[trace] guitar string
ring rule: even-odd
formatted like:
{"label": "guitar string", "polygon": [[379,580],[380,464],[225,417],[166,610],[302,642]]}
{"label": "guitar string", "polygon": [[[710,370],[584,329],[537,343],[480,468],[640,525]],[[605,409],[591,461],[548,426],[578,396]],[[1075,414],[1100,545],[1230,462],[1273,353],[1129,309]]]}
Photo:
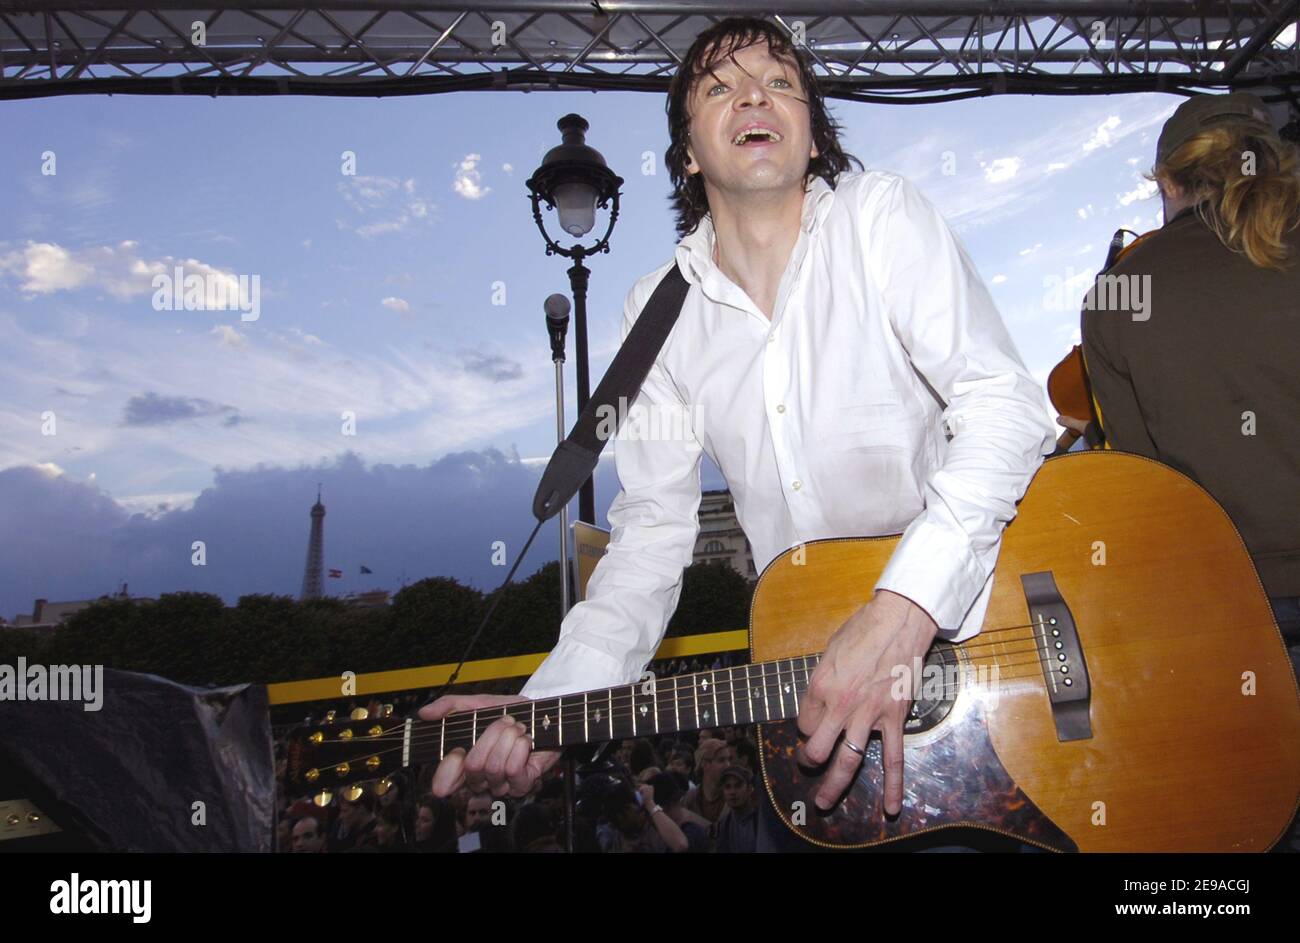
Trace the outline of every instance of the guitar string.
{"label": "guitar string", "polygon": [[[412,751],[417,747],[432,746],[433,742],[443,739],[440,734],[435,734],[431,728],[438,725],[439,721],[424,721],[422,725],[423,731],[413,731],[411,741],[409,746]],[[383,737],[376,737],[359,740],[339,741],[331,741],[329,745],[334,746],[340,744],[370,747],[377,744],[394,742],[393,738]],[[373,757],[379,757],[404,751],[407,747],[403,738],[397,741],[400,745],[385,749],[377,750],[367,749],[363,751],[366,759]],[[771,722],[781,722],[794,719],[794,717],[777,717],[762,721],[754,720],[751,710],[751,720],[743,724]],[[795,700],[796,714],[800,708],[799,697],[806,693],[806,686],[801,690],[797,689],[792,693]],[[690,725],[667,733],[688,731],[700,728]],[[602,739],[594,738],[590,740],[584,740],[583,743],[606,742]],[[335,763],[324,765],[327,771],[342,764]],[[733,724],[723,724],[723,726],[731,726],[741,723],[737,718]],[[957,685],[950,693],[945,685],[945,695],[955,692]],[[331,785],[347,785],[346,783],[334,784],[319,784],[323,787]],[[463,744],[459,742],[452,749],[462,748]],[[358,758],[355,762],[364,762],[363,758]],[[575,719],[568,723],[577,723]],[[628,715],[624,715],[622,719],[626,719]],[[614,739],[628,739],[615,737]]]}
{"label": "guitar string", "polygon": [[[769,684],[744,686],[738,684],[732,690],[722,690],[721,683],[717,685],[716,702],[711,708],[707,702],[703,705],[706,709],[715,711],[719,720],[733,693],[746,691],[744,699],[733,706],[731,722],[711,723],[712,726],[731,726],[791,719],[787,717],[770,718],[766,721],[755,720],[756,707],[750,707],[750,720],[742,720],[740,707],[761,695],[766,699],[777,698],[782,702],[781,709],[784,714],[784,697],[794,697],[797,709],[800,699],[807,691],[806,682],[794,681],[794,689],[783,692],[786,683],[769,674]],[[524,719],[511,714],[494,715],[496,709],[480,709],[479,713],[490,710],[494,712],[476,720],[473,711],[450,716],[468,718],[467,722],[450,724],[445,734],[440,730],[440,720],[422,721],[412,732],[412,745],[422,745],[439,740],[453,739],[458,746],[463,742],[476,742],[476,734],[506,716],[522,724]],[[622,704],[610,711],[605,706],[610,701],[607,697],[604,701],[587,701],[585,713],[580,704],[563,705],[565,710],[576,716],[561,716],[555,725],[583,723],[587,729],[593,724],[604,726],[616,724],[623,728],[629,720],[634,722],[638,713],[634,702],[630,711],[624,710]],[[697,708],[697,698],[693,695],[687,696],[675,691],[675,701],[667,705],[658,700],[655,715],[647,711],[639,713],[647,726],[670,709],[677,718],[682,704],[689,704],[688,713]],[[954,696],[963,685],[961,679],[944,679],[943,698]],[[380,735],[351,741],[359,745],[395,742],[394,738]],[[667,732],[699,729],[711,724],[690,724]],[[634,729],[623,736],[616,736],[607,739],[624,739],[645,734]],[[602,716],[595,721],[592,711],[593,706]],[[502,707],[525,707],[522,703]],[[524,716],[531,714],[531,703],[527,703],[529,710]],[[716,697],[711,694],[703,697],[710,700]],[[389,733],[403,728],[394,728]],[[334,744],[344,741],[329,741]]]}
{"label": "guitar string", "polygon": [[[439,721],[420,721],[423,731],[413,731],[410,748],[432,746],[433,741],[442,739],[445,745],[445,737],[440,733],[435,734],[432,729],[438,725]],[[391,738],[377,737],[362,740],[344,741],[331,741],[331,745],[342,743],[353,743],[357,746],[370,746],[386,742],[392,742]],[[379,751],[369,750],[364,751],[367,755],[376,757],[392,753],[396,753],[406,748],[406,743],[405,745]],[[802,708],[799,702],[800,695],[806,694],[806,686],[800,689],[796,680],[796,689],[791,693],[794,698],[797,712]],[[793,719],[793,717],[784,717],[770,718],[766,721],[757,721],[753,719],[753,710],[750,711],[751,720],[745,723],[779,722]],[[1023,676],[1010,676],[1013,680],[1020,677],[1034,678],[1041,682],[1043,680],[1040,673],[1033,673]],[[729,726],[741,723],[737,712],[733,710],[733,723],[721,726]],[[959,685],[955,683],[951,691],[945,686],[945,697],[951,693],[955,693]],[[668,733],[700,728],[692,725]],[[325,768],[330,769],[341,764],[327,764]],[[777,681],[776,687],[779,691],[784,682]],[[770,691],[772,686],[764,685],[764,692]],[[625,720],[632,715],[623,715],[617,719]],[[1016,664],[1030,664],[1030,662],[1022,662]],[[576,720],[570,720],[569,723],[576,723]],[[584,742],[603,742],[593,740]],[[1041,661],[1036,663],[1041,667]],[[781,709],[784,713],[784,703]],[[459,744],[452,749],[459,748]]]}
{"label": "guitar string", "polygon": [[[976,643],[972,641],[954,644],[960,647],[960,651],[967,654],[977,649],[992,648],[1008,643],[1003,640]],[[1023,628],[1035,628],[1038,624],[1031,623],[1020,625],[1003,627],[996,629],[983,629],[980,634],[987,635],[1016,630]],[[820,659],[822,652],[803,656],[795,656],[786,660],[792,662],[797,659]],[[669,676],[673,678],[682,678],[694,676],[701,676],[706,673],[712,674],[714,672],[696,672],[689,675],[683,675]],[[733,666],[733,669],[717,669],[713,671],[730,671],[736,668],[755,668],[757,664]],[[995,653],[1002,655],[1015,654],[1025,650],[1014,650]],[[775,661],[758,663],[760,665],[778,664],[780,660]],[[975,657],[971,657],[970,661],[976,661]],[[635,686],[638,682],[633,682],[630,686]],[[530,702],[516,702],[520,703],[532,703]],[[1038,651],[1042,649],[1032,649]]]}
{"label": "guitar string", "polygon": [[[676,676],[657,682],[656,693],[667,687],[668,681],[709,677],[716,693],[697,693],[694,680],[687,688],[674,682],[672,696],[676,705],[693,704],[700,698],[725,698],[733,691],[745,688],[753,691],[761,679],[748,678],[742,673],[740,680],[730,677],[729,672],[738,669],[780,665],[784,661],[800,660],[806,656],[795,656],[795,659],[738,666],[732,669],[724,669]],[[568,723],[568,714],[575,714],[579,717],[591,715],[594,709],[605,715],[630,716],[622,712],[626,708],[637,709],[639,696],[644,698],[643,704],[659,695],[637,694],[623,689],[636,689],[642,682],[634,682],[604,691],[582,703],[576,701],[546,707],[546,711],[560,711]],[[1050,663],[1050,652],[1047,662],[1043,658],[1043,650],[1039,647],[1011,649],[969,658],[969,664],[975,666],[1004,666],[999,660],[1015,655],[1033,653],[1038,655],[1037,663],[1041,665]],[[765,677],[766,682],[774,682],[767,686],[767,693],[775,690],[779,693],[785,682],[783,675],[790,674],[792,678],[799,671],[809,671],[805,666],[795,665],[789,668],[783,667]],[[456,732],[473,727],[477,722],[473,716],[476,711],[465,711],[447,716],[464,718],[459,728],[454,721],[447,729]],[[526,714],[532,713],[532,704],[550,703],[550,698],[535,702],[527,701],[500,706],[519,708]],[[477,713],[482,714],[496,708],[479,708]],[[988,643],[988,647],[1007,644],[1006,642]],[[1031,663],[1027,662],[1008,662],[1006,666]],[[604,716],[595,723],[608,723]],[[563,697],[579,698],[580,693]],[[810,655],[809,659],[821,657]],[[954,668],[962,667],[959,662]]]}
{"label": "guitar string", "polygon": [[[671,701],[666,705],[680,711],[683,704],[689,704],[692,711],[701,699],[715,699],[715,710],[737,691],[763,692],[764,697],[781,697],[787,682],[784,676],[788,674],[797,687],[800,683],[796,673],[802,671],[808,674],[808,666],[791,664],[796,660],[810,661],[820,656],[810,655],[787,660],[789,667],[780,669],[781,661],[758,663],[764,667],[771,665],[777,668],[773,673],[761,672],[760,678],[746,677],[747,672],[738,680],[730,676],[731,668],[671,677],[674,681]],[[574,722],[573,715],[591,724],[595,712],[605,715],[594,723],[608,723],[611,716],[617,720],[631,717],[638,707],[635,682],[627,686],[632,692],[623,692],[621,686],[604,695],[584,702],[559,703],[544,708],[547,712],[556,711],[559,715],[558,723]],[[481,708],[476,711],[458,712],[447,717],[460,719],[448,723],[447,732],[453,737],[458,737],[485,721],[490,724],[501,717],[494,717],[495,708]],[[991,662],[998,667],[1011,667],[1026,664],[1044,665],[1041,648],[1009,649],[996,654],[1002,658],[1032,652],[1040,656],[1036,662]],[[688,678],[702,678],[707,676],[713,681],[714,693],[698,693],[694,681],[686,687],[676,682]],[[520,718],[504,710],[511,707],[520,709],[525,716],[533,714],[533,703],[548,703],[550,699],[535,702],[527,701],[501,706],[504,712],[499,716],[509,716],[522,723]],[[665,706],[656,695],[643,694],[642,707],[653,698],[661,711]],[[949,688],[945,680],[945,697],[957,690],[957,681]],[[969,662],[977,667],[985,663],[973,657]],[[400,725],[383,732],[389,733],[401,730]],[[438,724],[440,720],[431,720],[420,724]],[[476,717],[489,711],[481,721]],[[757,665],[747,665],[739,668],[753,668]],[[642,716],[650,717],[649,712],[642,712]],[[368,738],[367,742],[375,742],[375,738]],[[953,668],[965,667],[957,663]]]}
{"label": "guitar string", "polygon": [[[597,712],[610,711],[606,721],[596,720],[598,724],[631,719],[635,722],[636,704],[635,683],[628,686],[633,689],[630,695],[614,694],[614,689],[610,689],[610,693],[603,701],[606,707],[596,707]],[[1032,649],[1012,649],[994,653],[993,665],[1000,668],[1007,668],[1036,663],[1040,668],[1044,667],[1044,648],[1036,646]],[[721,697],[733,700],[733,718],[736,717],[734,694],[740,688],[747,689],[755,698],[759,695],[747,669],[744,683],[736,683],[730,668],[720,683],[716,679],[717,670],[708,673],[714,682],[714,711],[718,710],[717,697]],[[478,722],[476,710],[459,714],[467,720],[452,723],[447,729],[441,730],[436,736],[445,740],[448,733],[455,739],[464,739],[463,734],[468,732],[471,739],[476,739]],[[763,685],[763,697],[767,698],[773,688],[766,683],[770,680],[775,682],[776,696],[781,697],[785,683],[781,676],[780,661],[759,663],[765,668],[759,675]],[[694,690],[694,681],[691,685],[689,698],[683,697],[677,680],[687,677],[703,677],[703,671],[690,676],[674,676],[674,713],[679,717],[681,704],[689,699],[693,710],[698,710],[700,694]],[[584,726],[588,726],[592,719],[590,702],[586,700],[581,708],[575,703],[567,706],[557,699],[555,708],[559,716],[557,723],[576,722],[564,716],[566,709],[573,709],[570,713],[576,713],[584,720]],[[821,659],[819,655],[797,656],[788,660],[791,677],[797,688],[799,679],[795,676],[800,667],[805,673],[805,685],[808,677],[808,661]],[[977,644],[963,644],[960,649],[968,655],[968,660],[978,666],[984,656],[969,657],[969,651],[978,648],[993,648],[1006,645],[1005,640]],[[1026,653],[1032,651],[1039,657],[1033,662],[1026,661],[1014,662],[996,661],[997,656],[1004,659],[1010,655]],[[983,634],[1010,631],[1026,627],[1035,628],[1037,624],[1030,624],[987,630]],[[958,683],[954,681],[952,689],[948,689],[948,683],[945,679],[944,698],[955,693]],[[529,714],[533,713],[532,702],[517,702],[513,705],[503,705],[520,707],[527,703]],[[381,736],[368,738],[358,742],[372,743],[381,742]],[[765,667],[770,664],[776,668],[774,675],[767,677]],[[786,689],[785,694],[792,694],[797,698],[800,692]],[[803,666],[793,665],[796,659],[805,662]],[[1027,676],[1009,676],[1013,678],[1035,677],[1031,674]],[[660,706],[656,695],[649,695],[656,698],[656,710]],[[642,710],[642,717],[649,717],[648,712]],[[730,685],[725,689],[719,690],[719,685]],[[626,713],[622,709],[626,707],[631,709]],[[749,669],[755,666],[748,665],[742,667]],[[402,728],[390,728],[390,732]],[[429,721],[430,725],[439,721]],[[624,697],[629,698],[625,704]],[[523,722],[516,717],[517,722]]]}

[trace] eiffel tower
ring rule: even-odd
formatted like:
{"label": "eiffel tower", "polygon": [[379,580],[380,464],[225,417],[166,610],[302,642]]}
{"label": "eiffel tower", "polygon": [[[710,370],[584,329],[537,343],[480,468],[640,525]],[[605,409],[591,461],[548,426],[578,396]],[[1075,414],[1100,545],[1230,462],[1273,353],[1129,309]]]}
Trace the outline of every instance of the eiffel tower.
{"label": "eiffel tower", "polygon": [[302,599],[313,599],[322,597],[323,541],[323,522],[326,510],[320,499],[320,486],[318,483],[318,497],[310,512],[311,518],[311,529],[304,576],[300,597]]}

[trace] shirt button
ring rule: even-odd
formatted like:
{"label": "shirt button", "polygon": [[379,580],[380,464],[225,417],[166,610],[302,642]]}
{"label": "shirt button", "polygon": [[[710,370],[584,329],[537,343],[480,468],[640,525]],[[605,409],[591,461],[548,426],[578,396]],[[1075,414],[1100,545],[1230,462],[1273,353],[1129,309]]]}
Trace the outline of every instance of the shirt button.
{"label": "shirt button", "polygon": [[801,480],[795,479],[792,483],[792,488],[795,490],[799,490],[801,487]]}
{"label": "shirt button", "polygon": [[768,343],[772,343],[775,342],[776,338],[774,333],[770,333],[767,338]]}
{"label": "shirt button", "polygon": [[775,410],[779,413],[785,413],[785,408],[784,404],[778,404]]}

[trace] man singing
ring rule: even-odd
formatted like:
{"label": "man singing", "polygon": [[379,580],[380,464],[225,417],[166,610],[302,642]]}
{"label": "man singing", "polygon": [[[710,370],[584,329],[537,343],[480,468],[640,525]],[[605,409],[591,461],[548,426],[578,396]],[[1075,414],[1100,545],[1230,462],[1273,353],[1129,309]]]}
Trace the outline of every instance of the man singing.
{"label": "man singing", "polygon": [[[698,531],[701,454],[708,454],[726,478],[759,569],[792,545],[823,538],[904,533],[869,600],[832,637],[805,694],[798,719],[808,764],[830,763],[815,802],[829,809],[852,782],[873,729],[882,732],[886,813],[898,814],[903,802],[903,724],[910,702],[891,697],[892,668],[924,656],[936,635],[961,641],[980,631],[1001,534],[1054,437],[1041,394],[1022,363],[981,278],[942,216],[907,180],[887,172],[852,170],[820,93],[807,58],[773,23],[733,17],[698,36],[668,91],[669,166],[679,236],[674,258],[637,281],[625,301],[623,337],[674,260],[691,286],[680,315],[635,402],[692,417],[688,434],[673,440],[619,439],[614,454],[622,489],[607,512],[613,536],[582,601],[564,619],[557,645],[520,693],[534,699],[635,682],[657,649],[676,604]],[[438,767],[432,790],[444,797],[462,786],[520,796],[558,759],[558,752],[534,752],[523,725],[502,717],[483,734],[468,755],[453,750]],[[425,719],[520,698],[450,695],[423,709]]]}

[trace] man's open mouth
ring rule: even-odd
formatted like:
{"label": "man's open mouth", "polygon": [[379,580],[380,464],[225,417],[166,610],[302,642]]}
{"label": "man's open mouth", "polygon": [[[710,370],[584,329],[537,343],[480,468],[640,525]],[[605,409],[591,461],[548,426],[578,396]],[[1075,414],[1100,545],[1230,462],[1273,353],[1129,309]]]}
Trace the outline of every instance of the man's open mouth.
{"label": "man's open mouth", "polygon": [[780,133],[768,128],[759,128],[744,129],[733,138],[733,144],[737,145],[756,144],[768,144],[780,142],[782,138]]}

